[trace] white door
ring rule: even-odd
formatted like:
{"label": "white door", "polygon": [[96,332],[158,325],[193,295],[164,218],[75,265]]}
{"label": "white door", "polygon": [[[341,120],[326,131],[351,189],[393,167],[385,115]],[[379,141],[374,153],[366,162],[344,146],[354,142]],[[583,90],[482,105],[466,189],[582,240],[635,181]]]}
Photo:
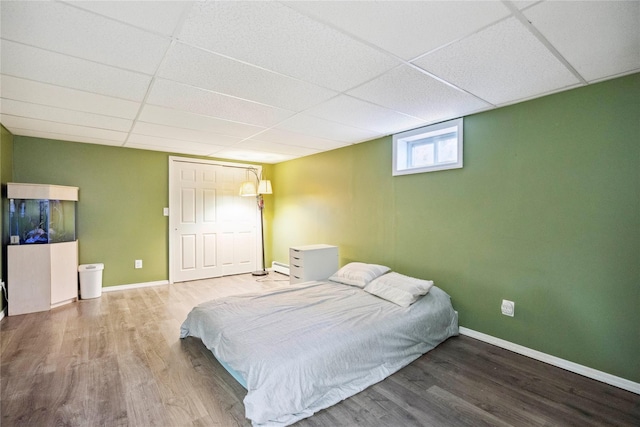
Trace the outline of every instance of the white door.
{"label": "white door", "polygon": [[256,199],[252,197],[240,197],[238,193],[241,183],[247,180],[247,172],[241,165],[227,166],[194,160],[170,158],[170,282],[177,282],[224,276],[224,275],[246,273],[256,270],[259,247],[260,226]]}

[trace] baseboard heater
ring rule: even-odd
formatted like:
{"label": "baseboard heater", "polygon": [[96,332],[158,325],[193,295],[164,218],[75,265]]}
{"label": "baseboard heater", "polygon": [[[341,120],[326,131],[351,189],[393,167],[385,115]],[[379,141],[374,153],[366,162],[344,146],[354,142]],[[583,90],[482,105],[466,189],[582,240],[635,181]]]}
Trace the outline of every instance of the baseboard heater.
{"label": "baseboard heater", "polygon": [[272,264],[272,270],[279,273],[283,274],[288,275],[290,274],[290,270],[289,265],[277,261],[273,261]]}

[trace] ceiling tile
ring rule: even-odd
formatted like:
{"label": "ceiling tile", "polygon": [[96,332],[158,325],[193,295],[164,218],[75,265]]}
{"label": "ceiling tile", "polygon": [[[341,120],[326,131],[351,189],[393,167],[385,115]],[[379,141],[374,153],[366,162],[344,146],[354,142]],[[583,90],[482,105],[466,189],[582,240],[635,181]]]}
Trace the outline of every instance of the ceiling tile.
{"label": "ceiling tile", "polygon": [[154,84],[148,98],[148,103],[155,105],[178,109],[190,112],[253,125],[267,127],[272,126],[296,113],[290,111],[244,100],[165,80],[159,79]]}
{"label": "ceiling tile", "polygon": [[262,141],[251,139],[240,142],[234,148],[242,149],[246,149],[265,152],[269,152],[293,156],[304,156],[319,153],[321,150],[293,145]]}
{"label": "ceiling tile", "polygon": [[350,126],[303,114],[299,114],[286,120],[275,127],[277,129],[283,129],[320,138],[347,143],[355,143],[374,138],[380,135],[379,133]]}
{"label": "ceiling tile", "polygon": [[144,122],[162,124],[170,126],[209,132],[241,138],[245,138],[260,132],[265,128],[216,118],[158,106],[149,105],[145,105],[138,119]]}
{"label": "ceiling tile", "polygon": [[280,73],[338,91],[343,91],[372,78],[397,65],[396,60],[327,26],[305,16],[277,2],[202,2],[193,6],[179,37],[181,41]]}
{"label": "ceiling tile", "polygon": [[86,137],[117,142],[124,142],[127,133],[123,132],[74,125],[47,121],[3,114],[2,117],[2,124],[10,130],[13,128],[20,129],[66,135],[71,135],[81,137]]}
{"label": "ceiling tile", "polygon": [[217,152],[210,154],[210,157],[252,162],[269,163],[278,163],[295,158],[295,156],[254,150],[243,149],[235,147],[225,148]]}
{"label": "ceiling tile", "polygon": [[608,1],[596,2],[544,2],[525,11],[525,15],[533,24],[587,81],[597,80],[640,69],[640,1]]}
{"label": "ceiling tile", "polygon": [[38,2],[35,8],[30,2],[10,1],[0,2],[2,37],[6,39],[126,69],[152,74],[158,67],[170,43],[169,38],[159,36],[59,2]]}
{"label": "ceiling tile", "polygon": [[334,91],[246,64],[189,46],[177,43],[170,51],[162,68],[159,72],[159,76],[168,79],[217,92],[294,111],[300,111],[326,100],[336,95]]}
{"label": "ceiling tile", "polygon": [[125,70],[32,47],[8,41],[0,41],[1,72],[4,74],[61,86],[136,101],[142,101],[149,86],[151,80],[150,76]]}
{"label": "ceiling tile", "polygon": [[5,114],[15,116],[56,122],[75,125],[127,132],[130,130],[133,120],[112,117],[79,111],[69,110],[7,99],[0,99],[0,116]]}
{"label": "ceiling tile", "polygon": [[419,59],[415,64],[439,77],[456,85],[495,105],[503,104],[568,87],[579,83],[576,77],[528,30],[516,18],[511,18]]}
{"label": "ceiling tile", "polygon": [[415,128],[427,124],[424,120],[404,114],[345,95],[341,95],[310,109],[306,110],[305,114],[363,129],[366,129],[381,134],[389,134]]}
{"label": "ceiling tile", "polygon": [[195,142],[150,135],[145,135],[133,133],[129,137],[125,146],[131,148],[135,148],[156,149],[160,151],[166,151],[180,153],[200,155],[208,155],[213,152],[220,150],[225,147],[211,144],[206,144]]}
{"label": "ceiling tile", "polygon": [[161,137],[178,140],[223,146],[231,145],[240,141],[240,138],[233,137],[211,133],[181,128],[148,123],[138,121],[133,128],[132,133],[143,135]]}
{"label": "ceiling tile", "polygon": [[192,2],[184,1],[72,1],[68,3],[76,7],[84,9],[154,32],[169,36],[173,34],[185,9],[191,7]]}
{"label": "ceiling tile", "polygon": [[412,2],[404,1],[360,1],[331,2],[323,1],[292,1],[285,4],[308,15],[316,17],[404,59],[409,60],[438,47],[473,33],[487,25],[509,15],[509,11],[501,2],[473,1],[416,1]]}
{"label": "ceiling tile", "polygon": [[366,84],[349,92],[350,95],[399,112],[422,119],[430,123],[458,117],[487,108],[489,104],[430,77],[419,71],[409,66],[401,66]]}
{"label": "ceiling tile", "polygon": [[27,80],[4,75],[0,75],[0,93],[3,98],[56,107],[70,110],[81,111],[109,116],[131,119],[135,118],[140,105],[139,103],[62,87]]}
{"label": "ceiling tile", "polygon": [[101,145],[122,147],[122,142],[90,137],[91,136],[81,136],[64,134],[29,130],[30,129],[11,128],[10,131],[15,135],[25,136],[29,137],[49,139],[82,143],[87,143]]}
{"label": "ceiling tile", "polygon": [[333,149],[348,145],[350,144],[347,143],[325,139],[281,129],[272,128],[255,136],[250,139],[252,141],[258,141],[309,148],[320,151]]}

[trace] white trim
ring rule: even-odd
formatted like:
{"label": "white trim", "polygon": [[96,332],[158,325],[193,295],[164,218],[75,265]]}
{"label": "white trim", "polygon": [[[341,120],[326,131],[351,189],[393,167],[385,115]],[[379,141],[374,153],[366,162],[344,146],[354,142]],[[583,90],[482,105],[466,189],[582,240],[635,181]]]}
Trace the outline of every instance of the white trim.
{"label": "white trim", "polygon": [[0,311],[0,322],[5,316],[6,307],[4,308]]}
{"label": "white trim", "polygon": [[101,292],[108,292],[126,290],[149,287],[165,285],[169,284],[169,280],[163,280],[161,281],[148,282],[120,285],[103,287]]}
{"label": "white trim", "polygon": [[640,395],[640,384],[620,377],[563,359],[498,338],[479,332],[463,327],[459,327],[459,333],[479,340],[517,353],[587,377]]}

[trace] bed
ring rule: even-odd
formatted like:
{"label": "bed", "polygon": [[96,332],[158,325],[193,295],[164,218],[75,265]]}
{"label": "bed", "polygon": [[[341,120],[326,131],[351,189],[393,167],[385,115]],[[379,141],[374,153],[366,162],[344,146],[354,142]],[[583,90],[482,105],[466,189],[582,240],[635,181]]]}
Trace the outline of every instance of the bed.
{"label": "bed", "polygon": [[400,274],[384,272],[373,279],[353,282],[354,275],[332,276],[333,280],[309,282],[285,287],[262,293],[244,294],[216,299],[194,307],[180,328],[181,339],[190,336],[197,337],[248,391],[244,400],[245,414],[254,426],[286,426],[357,393],[397,371],[458,332],[457,314],[453,309],[448,295],[430,282],[411,296],[396,287],[389,292],[388,286],[376,287],[382,279],[388,281]]}

